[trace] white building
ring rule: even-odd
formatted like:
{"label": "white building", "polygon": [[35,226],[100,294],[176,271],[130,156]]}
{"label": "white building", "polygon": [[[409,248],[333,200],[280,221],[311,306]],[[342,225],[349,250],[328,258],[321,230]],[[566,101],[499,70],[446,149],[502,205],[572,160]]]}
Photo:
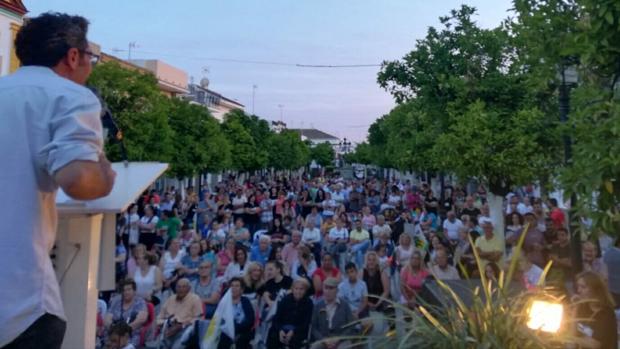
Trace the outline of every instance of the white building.
{"label": "white building", "polygon": [[270,128],[273,132],[277,133],[281,133],[283,131],[287,129],[287,125],[285,122],[281,121],[271,121],[270,126]]}
{"label": "white building", "polygon": [[244,110],[244,105],[232,99],[226,97],[208,88],[209,84],[209,79],[203,78],[199,85],[191,83],[188,85],[189,93],[183,96],[183,98],[191,102],[207,107],[213,117],[221,122],[224,120],[224,116],[229,112],[237,109]]}
{"label": "white building", "polygon": [[10,74],[19,68],[20,64],[15,54],[14,45],[14,39],[23,22],[23,16],[27,13],[27,9],[23,4],[21,0],[0,0],[0,76]]}

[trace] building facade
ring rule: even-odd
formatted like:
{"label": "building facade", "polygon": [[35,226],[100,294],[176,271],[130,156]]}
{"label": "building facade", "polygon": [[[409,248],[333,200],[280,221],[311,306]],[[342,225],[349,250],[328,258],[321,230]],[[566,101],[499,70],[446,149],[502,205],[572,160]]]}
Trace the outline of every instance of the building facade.
{"label": "building facade", "polygon": [[208,108],[212,116],[222,123],[224,117],[227,113],[237,109],[244,110],[244,105],[236,101],[226,97],[208,88],[209,83],[208,79],[205,78],[201,80],[200,84],[196,84],[190,83],[188,87],[189,93],[188,93],[182,97],[191,103],[198,104]]}
{"label": "building facade", "polygon": [[28,12],[21,0],[0,0],[0,76],[7,75],[13,72],[19,68],[20,63],[15,53],[14,41],[17,33],[22,25],[24,16]]}
{"label": "building facade", "polygon": [[147,60],[130,60],[127,62],[146,69],[154,74],[158,80],[158,85],[161,91],[170,97],[178,97],[189,93],[188,86],[188,75],[185,71],[159,60],[151,59]]}

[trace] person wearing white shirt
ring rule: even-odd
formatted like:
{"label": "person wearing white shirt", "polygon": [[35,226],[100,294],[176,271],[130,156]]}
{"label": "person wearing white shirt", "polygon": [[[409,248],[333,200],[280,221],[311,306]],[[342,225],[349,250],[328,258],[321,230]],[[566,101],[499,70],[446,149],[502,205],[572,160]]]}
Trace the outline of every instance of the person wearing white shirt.
{"label": "person wearing white shirt", "polygon": [[57,214],[56,207],[56,193],[59,186],[71,198],[79,200],[91,200],[108,195],[114,185],[115,174],[103,151],[103,136],[101,120],[101,104],[93,92],[83,86],[91,73],[92,62],[99,57],[90,51],[87,37],[88,21],[82,17],[56,13],[44,13],[25,22],[15,37],[16,54],[22,65],[15,73],[0,79],[0,148],[4,150],[0,155],[0,195],[10,208],[0,211],[4,234],[0,243],[0,263],[5,266],[0,273],[0,347],[19,348],[60,348],[66,328],[65,317],[56,274],[49,256],[56,237]]}
{"label": "person wearing white shirt", "polygon": [[457,241],[459,238],[459,230],[464,227],[462,221],[457,218],[454,211],[449,211],[447,214],[447,219],[443,223],[443,230],[445,235],[449,240],[453,241]]}
{"label": "person wearing white shirt", "polygon": [[380,238],[381,234],[386,233],[391,236],[392,231],[390,227],[385,221],[385,217],[382,215],[378,215],[377,217],[377,221],[376,225],[373,226],[372,231],[372,236],[375,240]]}
{"label": "person wearing white shirt", "polygon": [[127,236],[127,240],[125,241],[127,245],[126,247],[131,247],[139,243],[139,224],[140,218],[138,214],[137,215],[138,207],[135,203],[129,206],[128,213],[125,214],[125,221],[126,227],[125,233]]}
{"label": "person wearing white shirt", "polygon": [[437,249],[435,257],[435,264],[432,265],[430,269],[432,275],[440,280],[459,280],[460,278],[459,274],[455,267],[449,264],[448,256],[445,250],[441,249]]}
{"label": "person wearing white shirt", "polygon": [[347,241],[349,236],[348,230],[344,227],[344,223],[341,218],[336,218],[336,226],[331,229],[330,230],[327,237],[327,249],[335,258],[336,266],[339,266],[340,258],[340,254],[347,251]]}

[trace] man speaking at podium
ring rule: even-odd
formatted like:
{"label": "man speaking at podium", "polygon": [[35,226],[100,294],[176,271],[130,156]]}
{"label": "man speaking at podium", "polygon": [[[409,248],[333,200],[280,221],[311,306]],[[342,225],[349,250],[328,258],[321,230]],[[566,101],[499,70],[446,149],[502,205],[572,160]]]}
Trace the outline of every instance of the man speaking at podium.
{"label": "man speaking at podium", "polygon": [[47,12],[39,17],[28,19],[17,35],[15,42],[17,56],[23,65],[15,73],[0,80],[0,196],[5,204],[0,213],[0,328],[0,348],[60,348],[66,327],[59,287],[49,255],[55,241],[57,220],[55,201],[58,186],[74,199],[89,200],[106,196],[113,187],[115,174],[103,152],[102,126],[100,119],[100,103],[93,93],[83,86],[91,72],[91,62],[98,57],[89,50],[87,38],[88,21],[81,17]]}

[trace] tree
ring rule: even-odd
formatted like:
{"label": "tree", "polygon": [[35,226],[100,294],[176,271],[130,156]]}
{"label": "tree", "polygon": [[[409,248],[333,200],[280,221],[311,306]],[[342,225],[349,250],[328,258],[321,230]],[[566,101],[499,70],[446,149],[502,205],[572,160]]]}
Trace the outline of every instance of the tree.
{"label": "tree", "polygon": [[310,156],[311,160],[314,160],[318,164],[323,167],[328,166],[332,164],[335,158],[335,153],[332,145],[327,142],[325,142],[316,145],[310,149]]}
{"label": "tree", "polygon": [[171,173],[180,178],[188,177],[208,171],[214,172],[230,166],[230,147],[227,140],[221,133],[219,124],[210,114],[205,107],[191,104],[186,101],[173,98],[170,102],[169,123],[174,132],[173,143],[176,150],[171,162],[172,166]]}
{"label": "tree", "polygon": [[226,114],[224,118],[224,124],[232,122],[236,122],[243,127],[252,139],[254,146],[252,153],[253,155],[253,161],[245,171],[253,171],[266,168],[269,155],[269,139],[274,134],[270,129],[269,124],[266,120],[262,119],[255,115],[249,115],[241,110],[237,109]]}
{"label": "tree", "polygon": [[[146,74],[126,69],[114,62],[110,62],[96,65],[89,79],[88,83],[98,89],[102,97],[115,117],[124,134],[124,140],[129,160],[138,161],[157,161],[168,162],[174,152],[172,141],[172,131],[168,123],[168,101],[159,91],[156,78],[151,74]],[[112,161],[121,161],[120,151],[117,145],[108,145],[107,153]]]}
{"label": "tree", "polygon": [[231,168],[238,171],[252,171],[259,168],[264,168],[257,162],[261,160],[255,156],[256,146],[254,140],[246,128],[241,123],[237,118],[225,118],[222,128],[224,134],[231,146]]}
{"label": "tree", "polygon": [[458,10],[453,10],[449,16],[440,18],[443,29],[429,28],[426,38],[416,41],[416,48],[399,61],[384,63],[378,79],[380,85],[393,94],[397,101],[402,103],[385,118],[382,130],[386,135],[386,154],[396,156],[394,152],[405,153],[395,163],[399,168],[430,169],[456,173],[462,178],[477,178],[489,186],[491,211],[497,226],[503,224],[502,197],[516,185],[526,184],[549,171],[558,160],[557,143],[550,142],[557,130],[557,114],[545,113],[538,100],[530,98],[529,86],[508,30],[503,26],[492,29],[480,29],[472,19],[476,9],[465,5]]}
{"label": "tree", "polygon": [[310,150],[307,144],[301,140],[298,133],[290,130],[286,130],[279,133],[274,133],[269,140],[269,165],[267,166],[279,170],[291,170],[298,169],[308,164],[310,154]]}

